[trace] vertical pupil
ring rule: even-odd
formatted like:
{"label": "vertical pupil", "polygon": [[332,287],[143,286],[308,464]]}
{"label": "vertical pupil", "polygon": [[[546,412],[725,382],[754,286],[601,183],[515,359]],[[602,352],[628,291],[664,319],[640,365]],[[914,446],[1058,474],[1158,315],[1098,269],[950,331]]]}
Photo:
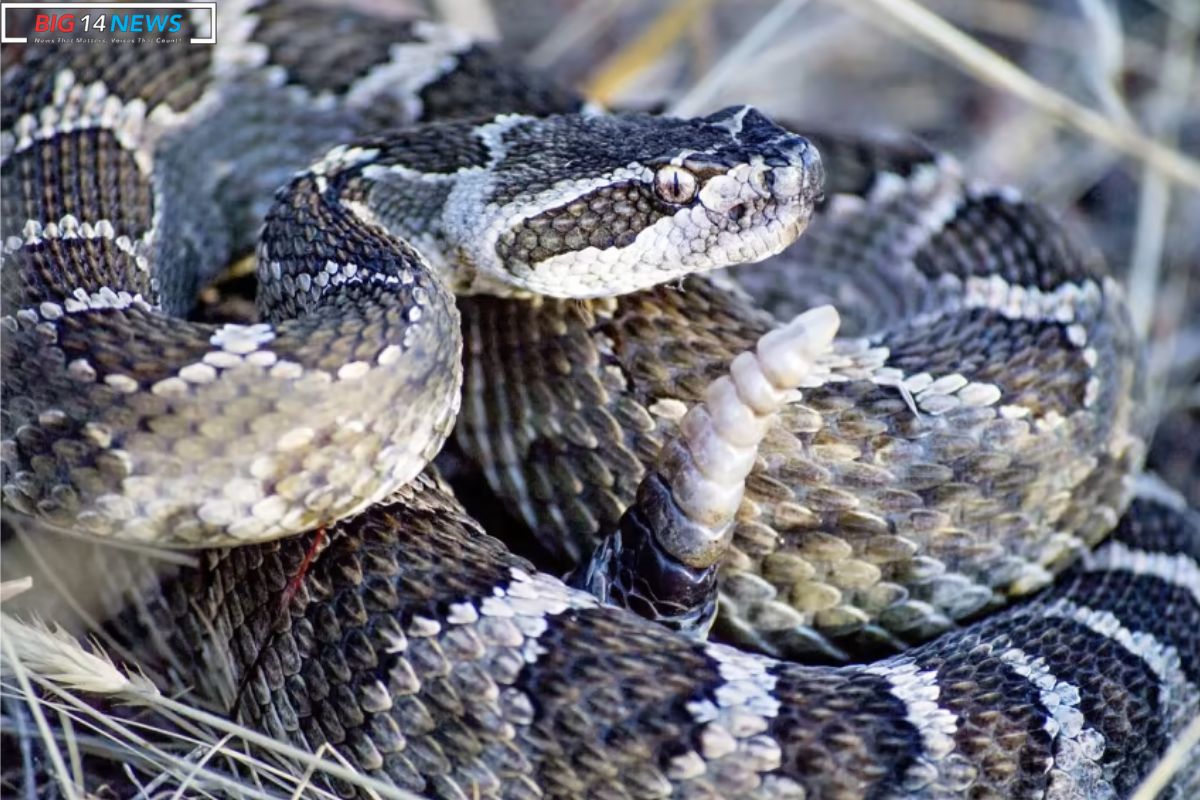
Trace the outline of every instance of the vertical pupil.
{"label": "vertical pupil", "polygon": [[673,192],[675,197],[679,197],[681,193],[680,191],[679,176],[678,172],[674,172],[672,176],[673,178]]}

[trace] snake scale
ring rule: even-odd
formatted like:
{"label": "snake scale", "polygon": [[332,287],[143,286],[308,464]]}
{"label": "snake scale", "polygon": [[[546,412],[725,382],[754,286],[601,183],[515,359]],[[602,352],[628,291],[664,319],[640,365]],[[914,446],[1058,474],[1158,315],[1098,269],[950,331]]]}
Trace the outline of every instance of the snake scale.
{"label": "snake scale", "polygon": [[[269,0],[221,4],[216,45],[118,49],[31,46],[3,80],[3,494],[5,510],[37,526],[198,550],[199,566],[145,578],[136,559],[104,571],[118,592],[113,623],[144,659],[250,725],[310,750],[328,744],[373,778],[435,797],[1117,797],[1129,794],[1200,705],[1200,539],[1193,511],[1130,495],[1142,448],[1136,420],[1137,357],[1117,284],[1049,215],[1014,192],[969,183],[948,160],[914,143],[797,136],[745,106],[693,120],[603,112],[448,29],[323,7]],[[429,463],[455,425],[457,443],[547,551],[601,597],[688,628],[718,603],[720,645],[675,632],[543,573],[480,528]],[[197,292],[232,257],[256,245],[261,322],[215,326],[183,321]],[[1199,776],[1188,764],[1167,791],[1189,797]],[[712,271],[777,254],[801,236],[782,258],[726,273]],[[328,789],[352,796],[359,788],[330,778]]]}

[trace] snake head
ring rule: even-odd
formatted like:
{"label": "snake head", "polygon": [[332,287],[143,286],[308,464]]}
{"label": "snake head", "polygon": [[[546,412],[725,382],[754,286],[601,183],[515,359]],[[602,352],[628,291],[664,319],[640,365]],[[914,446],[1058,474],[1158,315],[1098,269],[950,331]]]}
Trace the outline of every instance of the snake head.
{"label": "snake head", "polygon": [[760,260],[781,251],[802,232],[823,189],[823,172],[817,151],[807,140],[780,127],[753,108],[741,105],[695,120],[638,114],[566,115],[544,118],[507,115],[474,129],[487,154],[487,166],[459,172],[437,236],[453,254],[452,279],[459,291],[499,293],[529,292],[564,297],[593,297],[626,293],[710,269]]}
{"label": "snake head", "polygon": [[783,129],[749,106],[723,110],[706,118],[686,120],[636,114],[555,118],[531,123],[529,133],[539,129],[541,146],[511,149],[497,165],[497,173],[519,182],[523,190],[498,207],[479,249],[478,267],[504,283],[540,294],[581,297],[621,294],[698,272],[765,259],[793,242],[808,222],[823,184],[820,156],[807,140]]}

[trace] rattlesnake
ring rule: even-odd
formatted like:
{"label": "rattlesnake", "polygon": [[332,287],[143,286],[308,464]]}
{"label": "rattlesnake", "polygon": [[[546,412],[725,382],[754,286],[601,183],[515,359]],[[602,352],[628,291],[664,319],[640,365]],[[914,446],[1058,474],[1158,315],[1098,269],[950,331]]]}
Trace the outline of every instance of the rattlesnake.
{"label": "rattlesnake", "polygon": [[[1194,524],[1187,513],[1144,502],[1126,514],[1114,540],[1038,600],[868,666],[800,667],[775,657],[850,658],[927,639],[1037,589],[1117,526],[1141,452],[1134,424],[1136,357],[1118,286],[1048,215],[1013,192],[969,184],[948,161],[912,143],[861,145],[795,135],[746,106],[691,120],[599,111],[446,29],[271,1],[222,5],[216,46],[174,45],[117,56],[103,47],[32,47],[6,78],[3,122],[4,504],[39,526],[204,550],[200,569],[126,584],[138,599],[120,626],[161,626],[142,656],[269,733],[311,748],[333,742],[365,773],[435,796],[1073,796],[1126,794],[1196,709],[1200,605]],[[435,473],[424,471],[457,419],[459,441],[509,507],[560,560],[579,563],[610,534],[581,583],[634,607],[693,625],[721,592],[720,634],[766,655],[699,643],[572,589],[503,549],[467,516]],[[731,277],[693,274],[766,257],[792,243],[819,209],[819,219],[790,253],[793,272],[767,290],[836,275],[863,294],[847,304],[854,335],[829,344],[839,316],[817,309],[782,329]],[[256,239],[262,322],[212,327],[180,321],[200,284]],[[356,47],[331,51],[312,38],[335,25]]]}

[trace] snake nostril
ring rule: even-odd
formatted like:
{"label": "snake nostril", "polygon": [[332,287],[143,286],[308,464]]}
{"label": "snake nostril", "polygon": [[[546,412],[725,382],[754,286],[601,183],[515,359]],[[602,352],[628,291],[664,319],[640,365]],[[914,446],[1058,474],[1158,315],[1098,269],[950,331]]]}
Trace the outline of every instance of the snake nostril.
{"label": "snake nostril", "polygon": [[729,209],[728,214],[729,219],[736,221],[742,216],[745,210],[745,204],[738,203]]}
{"label": "snake nostril", "polygon": [[767,198],[771,197],[774,180],[771,169],[765,169],[753,172],[750,176],[750,183],[755,192],[761,197]]}

